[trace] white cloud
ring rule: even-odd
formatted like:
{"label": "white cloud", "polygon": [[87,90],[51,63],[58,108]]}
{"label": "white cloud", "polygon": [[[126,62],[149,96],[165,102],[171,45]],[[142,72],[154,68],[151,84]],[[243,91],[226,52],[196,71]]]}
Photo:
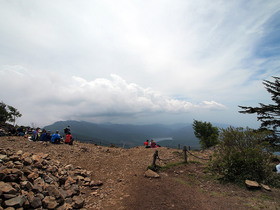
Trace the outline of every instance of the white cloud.
{"label": "white cloud", "polygon": [[[24,112],[32,113],[28,109],[32,108],[32,112],[39,110],[34,116],[43,111],[48,121],[70,117],[75,118],[90,118],[95,115],[102,116],[133,116],[145,118],[151,113],[161,113],[166,112],[175,114],[182,112],[191,114],[199,109],[208,110],[224,110],[229,115],[220,117],[212,116],[218,121],[227,119],[231,122],[233,118],[240,121],[234,108],[245,103],[267,102],[269,99],[261,81],[279,75],[279,55],[264,56],[256,52],[269,49],[265,41],[278,35],[271,21],[278,21],[280,2],[272,0],[264,1],[259,0],[253,1],[238,0],[234,1],[220,0],[211,1],[205,0],[190,1],[180,0],[131,1],[127,0],[113,1],[93,1],[89,0],[79,1],[46,1],[28,0],[23,2],[12,0],[0,2],[0,74],[4,90],[1,94],[1,99],[16,105],[25,105]],[[14,95],[19,92],[26,97],[23,99]],[[188,98],[180,101],[176,98]],[[208,115],[203,111],[202,117]]]}
{"label": "white cloud", "polygon": [[[32,120],[44,122],[44,119],[48,121],[55,118],[68,120],[69,118],[78,120],[89,119],[94,121],[97,116],[100,121],[103,116],[105,122],[109,117],[114,118],[120,118],[127,115],[133,117],[140,114],[149,113],[151,116],[154,113],[169,113],[174,114],[188,112],[195,109],[224,109],[225,107],[217,102],[211,101],[210,102],[204,101],[200,104],[195,105],[187,101],[173,99],[158,92],[154,91],[150,88],[144,88],[134,83],[128,83],[118,75],[112,74],[111,79],[99,78],[92,81],[87,81],[86,79],[74,76],[72,78],[58,74],[44,74],[30,73],[25,75],[17,73],[20,71],[15,70],[11,73],[6,67],[2,67],[1,74],[4,82],[0,83],[0,88],[9,90],[7,95],[4,95],[4,102],[8,103],[12,101],[17,104],[15,106],[22,110],[26,116],[30,120],[31,116],[39,115]],[[12,77],[17,83],[15,88],[14,83],[10,83]],[[17,69],[17,67],[9,67],[13,69]],[[31,81],[29,75],[33,75]],[[22,93],[20,90],[24,90]]]}

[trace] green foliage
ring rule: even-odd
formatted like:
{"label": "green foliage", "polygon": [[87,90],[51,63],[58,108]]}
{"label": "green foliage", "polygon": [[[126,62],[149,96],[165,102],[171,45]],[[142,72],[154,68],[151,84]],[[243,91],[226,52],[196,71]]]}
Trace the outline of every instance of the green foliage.
{"label": "green foliage", "polygon": [[4,104],[6,103],[1,102],[0,105],[0,124],[3,124],[7,122],[7,121],[12,122],[15,124],[16,118],[21,117],[22,115],[17,109],[12,106],[8,105]]}
{"label": "green foliage", "polygon": [[5,105],[2,101],[0,104],[0,124],[4,124],[8,119],[9,114],[6,108],[6,103]]}
{"label": "green foliage", "polygon": [[274,186],[280,185],[280,177],[277,178],[275,172],[272,171],[273,167],[270,162],[272,155],[266,149],[268,144],[262,140],[270,133],[256,131],[252,129],[246,128],[247,129],[230,127],[226,129],[222,129],[220,136],[220,142],[217,153],[215,153],[214,158],[212,162],[211,168],[219,173],[223,178],[226,181],[242,183],[247,179],[257,181],[263,183],[270,184],[274,184]]}
{"label": "green foliage", "polygon": [[268,104],[266,105],[262,103],[259,103],[260,107],[255,107],[239,106],[239,107],[244,110],[238,112],[246,114],[252,114],[256,113],[258,115],[257,120],[261,121],[261,129],[265,129],[269,130],[270,129],[274,131],[274,135],[272,139],[271,136],[267,139],[272,143],[276,143],[280,141],[279,137],[280,133],[279,129],[280,127],[280,97],[279,99],[280,93],[280,77],[273,77],[275,80],[275,82],[264,80],[263,84],[264,84],[267,91],[272,95],[271,97],[272,101],[276,104]]}
{"label": "green foliage", "polygon": [[210,122],[205,122],[194,120],[193,125],[194,133],[196,137],[200,140],[199,142],[203,150],[204,149],[205,149],[215,145],[218,144],[219,140],[218,141],[219,132],[218,128],[213,126],[212,125]]}

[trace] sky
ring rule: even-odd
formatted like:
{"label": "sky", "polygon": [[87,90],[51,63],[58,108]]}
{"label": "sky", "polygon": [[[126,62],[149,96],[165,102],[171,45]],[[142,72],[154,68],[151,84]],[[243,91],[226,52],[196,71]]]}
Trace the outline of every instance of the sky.
{"label": "sky", "polygon": [[181,123],[191,123],[195,120],[246,127],[256,128],[261,124],[257,120],[257,115],[240,114],[238,105],[249,106],[272,103],[271,96],[264,88],[263,80],[275,81],[271,76],[280,76],[280,0],[256,0],[252,1],[242,0],[198,0],[194,1],[178,0],[83,0],[79,1],[73,0],[27,0],[23,1],[13,0],[0,0],[0,100],[18,109],[22,115],[15,123],[22,125],[34,125],[42,127],[63,120],[74,120],[98,123],[116,123],[145,124],[160,123],[164,124]]}

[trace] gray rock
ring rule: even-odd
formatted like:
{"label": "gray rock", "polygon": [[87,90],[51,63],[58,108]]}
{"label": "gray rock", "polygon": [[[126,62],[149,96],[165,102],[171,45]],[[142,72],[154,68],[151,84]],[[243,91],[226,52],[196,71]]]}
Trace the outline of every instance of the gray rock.
{"label": "gray rock", "polygon": [[31,206],[35,209],[36,208],[38,208],[42,206],[42,202],[40,197],[34,197],[29,201]]}
{"label": "gray rock", "polygon": [[26,200],[26,197],[24,196],[17,196],[17,197],[4,201],[5,206],[9,207],[13,207],[18,208],[22,207]]}

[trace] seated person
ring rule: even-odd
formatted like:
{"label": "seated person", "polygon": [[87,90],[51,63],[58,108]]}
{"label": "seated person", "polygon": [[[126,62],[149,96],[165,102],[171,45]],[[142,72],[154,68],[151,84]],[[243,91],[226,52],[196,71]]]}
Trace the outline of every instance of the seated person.
{"label": "seated person", "polygon": [[51,143],[58,144],[60,144],[61,137],[60,137],[58,129],[55,134],[53,134],[51,139]]}
{"label": "seated person", "polygon": [[151,140],[151,148],[157,148],[156,142],[153,141],[155,140]]}
{"label": "seated person", "polygon": [[146,140],[144,143],[145,148],[150,148],[149,141],[150,140]]}
{"label": "seated person", "polygon": [[33,131],[33,134],[31,140],[35,141],[39,140],[39,129],[41,128],[37,128],[37,129]]}
{"label": "seated person", "polygon": [[68,132],[65,138],[65,144],[73,145],[71,144],[73,144],[73,138],[70,132]]}
{"label": "seated person", "polygon": [[46,141],[46,131],[47,130],[43,129],[42,134],[40,136],[40,140],[42,141]]}
{"label": "seated person", "polygon": [[51,141],[52,135],[51,136],[51,131],[49,129],[46,134],[45,140],[47,141]]}

